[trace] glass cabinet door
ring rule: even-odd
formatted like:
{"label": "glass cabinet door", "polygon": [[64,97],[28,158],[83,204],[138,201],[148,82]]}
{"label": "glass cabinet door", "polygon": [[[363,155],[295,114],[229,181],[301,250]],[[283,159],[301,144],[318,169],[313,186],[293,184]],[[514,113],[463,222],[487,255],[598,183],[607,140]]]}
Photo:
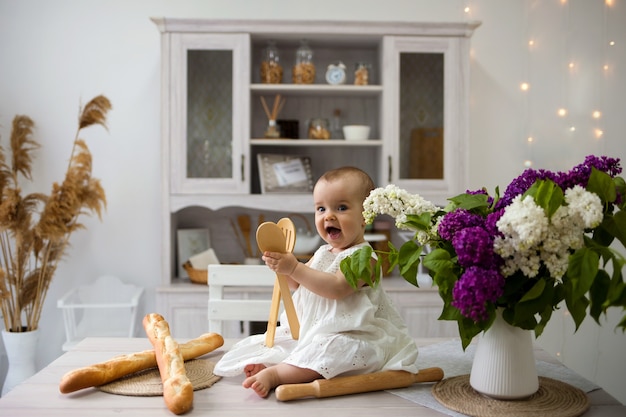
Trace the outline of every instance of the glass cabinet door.
{"label": "glass cabinet door", "polygon": [[466,130],[461,128],[468,114],[464,109],[466,95],[460,46],[455,39],[433,38],[386,37],[384,41],[385,47],[385,88],[389,93],[385,99],[385,147],[387,181],[441,204],[445,204],[445,197],[464,190],[462,185],[466,177],[464,170],[466,154]]}
{"label": "glass cabinet door", "polygon": [[172,59],[172,76],[171,133],[171,187],[173,193],[249,193],[249,170],[247,160],[248,154],[249,126],[241,121],[249,120],[249,73],[249,35],[214,35],[210,36],[187,33],[173,35],[173,53],[178,55]]}

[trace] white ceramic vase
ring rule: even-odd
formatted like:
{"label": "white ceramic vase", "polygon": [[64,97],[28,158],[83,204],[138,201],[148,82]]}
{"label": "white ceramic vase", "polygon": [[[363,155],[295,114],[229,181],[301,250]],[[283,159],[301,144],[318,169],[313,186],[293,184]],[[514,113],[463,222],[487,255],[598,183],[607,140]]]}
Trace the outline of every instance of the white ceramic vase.
{"label": "white ceramic vase", "polygon": [[8,371],[2,387],[2,397],[20,383],[36,373],[35,359],[37,344],[39,336],[39,330],[24,332],[9,332],[3,329],[2,334],[2,338],[7,356],[8,360]]}
{"label": "white ceramic vase", "polygon": [[473,361],[470,377],[470,386],[480,393],[493,398],[504,400],[520,399],[528,397],[538,391],[539,385],[533,347],[532,332],[509,325],[503,318],[499,309],[491,327],[483,334],[478,343]]}

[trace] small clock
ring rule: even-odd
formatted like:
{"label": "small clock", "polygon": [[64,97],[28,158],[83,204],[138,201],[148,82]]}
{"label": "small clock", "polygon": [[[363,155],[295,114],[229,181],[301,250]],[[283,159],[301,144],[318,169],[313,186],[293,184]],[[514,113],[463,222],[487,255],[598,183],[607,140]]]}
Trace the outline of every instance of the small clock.
{"label": "small clock", "polygon": [[341,61],[328,65],[325,76],[327,83],[334,85],[344,84],[346,80],[346,67]]}

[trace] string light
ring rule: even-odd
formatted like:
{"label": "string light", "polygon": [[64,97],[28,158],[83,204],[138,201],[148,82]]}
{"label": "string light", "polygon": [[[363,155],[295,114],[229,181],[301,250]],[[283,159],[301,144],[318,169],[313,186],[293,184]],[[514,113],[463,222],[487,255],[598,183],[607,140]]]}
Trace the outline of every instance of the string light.
{"label": "string light", "polygon": [[596,129],[595,128],[594,133],[596,139],[601,139],[602,137],[604,132],[600,129]]}
{"label": "string light", "polygon": [[[568,132],[571,138],[581,139],[585,138],[594,142],[598,142],[600,147],[605,146],[607,132],[602,125],[605,118],[604,110],[606,83],[614,68],[610,58],[619,40],[614,37],[616,33],[612,33],[609,17],[610,9],[617,3],[613,0],[605,0],[598,6],[604,8],[604,21],[596,23],[604,29],[603,39],[596,38],[595,46],[600,54],[604,49],[604,54],[599,63],[587,62],[589,59],[582,60],[578,53],[578,46],[573,46],[572,37],[574,33],[572,13],[580,14],[580,4],[560,0],[562,17],[560,31],[563,35],[562,55],[558,69],[564,73],[560,80],[562,84],[561,101],[562,105],[554,110],[553,117],[561,119],[561,132]],[[544,141],[537,141],[541,136],[541,131],[533,131],[534,127],[532,121],[535,115],[533,101],[534,91],[531,91],[531,83],[534,89],[541,85],[531,76],[535,63],[535,51],[549,47],[541,32],[534,33],[534,14],[542,12],[526,3],[523,15],[521,48],[524,48],[526,62],[520,66],[519,88],[526,108],[525,121],[525,131],[521,139],[526,141],[527,155],[523,160],[523,165],[528,168],[534,164],[533,158],[534,144]],[[582,85],[578,77],[583,76],[591,78],[593,85],[578,92]],[[469,12],[469,0],[464,0],[465,13]],[[585,122],[584,114],[592,117]],[[584,92],[582,103],[578,96]],[[571,97],[576,97],[575,101],[571,102]],[[583,13],[587,10],[586,4]]]}

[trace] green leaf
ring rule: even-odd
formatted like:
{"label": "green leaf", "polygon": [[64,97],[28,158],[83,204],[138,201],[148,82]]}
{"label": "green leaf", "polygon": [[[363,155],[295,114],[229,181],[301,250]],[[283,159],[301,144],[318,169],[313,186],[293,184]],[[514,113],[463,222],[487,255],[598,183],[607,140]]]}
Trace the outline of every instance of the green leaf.
{"label": "green leaf", "polygon": [[567,277],[571,283],[571,299],[574,300],[583,296],[588,292],[599,269],[599,256],[597,252],[586,247],[583,247],[570,256],[568,267],[564,281]]}
{"label": "green leaf", "polygon": [[421,258],[422,247],[418,246],[414,241],[411,240],[406,242],[401,246],[399,254],[399,271],[402,277],[408,282],[415,286],[418,286],[417,279],[417,273]]}
{"label": "green leaf", "polygon": [[544,313],[547,308],[552,308],[554,289],[551,280],[546,283],[546,279],[539,279],[535,284],[522,298],[513,308],[514,314],[512,324],[521,328],[529,330],[536,329],[537,323],[536,315]]}
{"label": "green leaf", "polygon": [[545,309],[541,312],[540,313],[540,319],[535,328],[535,336],[538,337],[542,334],[545,327],[549,321],[551,317],[553,311],[553,307],[550,303],[550,305],[547,305]]}
{"label": "green leaf", "polygon": [[464,351],[469,345],[474,337],[480,333],[483,329],[478,324],[467,318],[464,318],[460,320],[459,319],[458,324],[459,333],[462,343],[462,347]]}
{"label": "green leaf", "polygon": [[[362,280],[374,288],[378,283],[379,274],[375,275],[372,281],[372,248],[369,246],[364,246],[356,251],[351,255],[343,259],[340,264],[340,269],[348,282],[353,288],[357,289],[359,280]],[[379,267],[375,270],[380,271]]]}
{"label": "green leaf", "polygon": [[575,323],[575,331],[577,331],[580,325],[583,321],[586,315],[586,310],[590,302],[585,297],[581,297],[577,299],[569,299],[566,296],[566,304],[569,312]]}
{"label": "green leaf", "polygon": [[406,221],[403,223],[410,228],[416,230],[429,231],[432,226],[432,217],[431,213],[426,212],[418,215],[415,214],[407,215]]}
{"label": "green leaf", "polygon": [[616,189],[616,185],[611,176],[606,173],[599,170],[593,167],[586,187],[587,191],[597,194],[604,203],[608,202],[610,203],[614,202],[617,196]]}
{"label": "green leaf", "polygon": [[622,197],[618,206],[620,210],[625,210],[626,208],[626,184],[625,180],[621,177],[614,177],[613,181],[615,185],[617,194],[618,194]]}
{"label": "green leaf", "polygon": [[624,247],[626,247],[626,211],[619,211],[612,216],[606,219],[602,224],[606,223],[605,227],[607,231],[617,238],[621,242]]}
{"label": "green leaf", "polygon": [[538,180],[525,192],[524,196],[529,195],[533,197],[537,205],[543,208],[548,218],[550,218],[562,204],[564,199],[564,194],[562,189],[555,183],[551,180]]}
{"label": "green leaf", "polygon": [[468,210],[472,210],[478,208],[488,208],[488,196],[485,194],[468,194],[464,193],[448,199],[450,201],[454,203],[457,208],[462,208]]}
{"label": "green leaf", "polygon": [[546,285],[546,284],[545,280],[541,279],[539,279],[534,285],[520,300],[520,302],[522,302],[532,300],[539,298],[542,294]]}
{"label": "green leaf", "polygon": [[590,289],[590,307],[589,314],[599,325],[600,323],[599,318],[604,310],[603,305],[608,295],[611,281],[609,276],[604,270],[600,270],[597,275]]}

